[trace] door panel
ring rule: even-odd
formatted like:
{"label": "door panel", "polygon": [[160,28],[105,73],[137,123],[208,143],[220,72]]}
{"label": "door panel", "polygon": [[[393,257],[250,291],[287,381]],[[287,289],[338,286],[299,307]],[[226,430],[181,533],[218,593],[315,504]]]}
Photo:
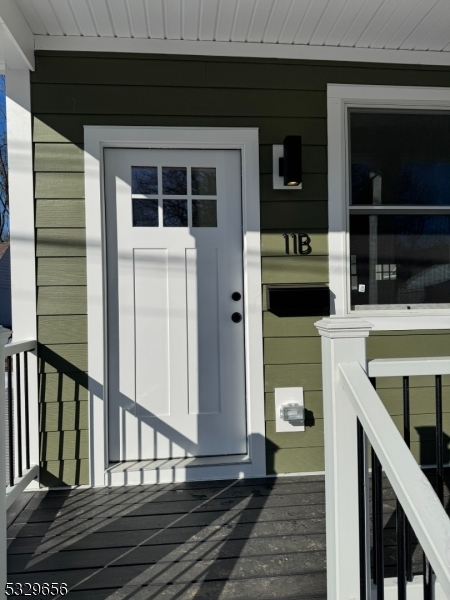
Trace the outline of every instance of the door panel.
{"label": "door panel", "polygon": [[107,229],[109,366],[108,391],[109,457],[111,461],[167,458],[246,453],[246,426],[244,329],[243,322],[235,323],[231,320],[232,312],[243,312],[243,299],[235,303],[231,297],[233,291],[243,295],[240,152],[233,151],[106,149],[105,156],[106,223]]}

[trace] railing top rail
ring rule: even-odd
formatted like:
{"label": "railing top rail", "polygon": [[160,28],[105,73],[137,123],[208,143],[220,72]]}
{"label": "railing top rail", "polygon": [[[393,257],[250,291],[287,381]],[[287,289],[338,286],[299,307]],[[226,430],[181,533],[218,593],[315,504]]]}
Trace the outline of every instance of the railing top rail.
{"label": "railing top rail", "polygon": [[26,341],[13,342],[4,346],[5,355],[5,358],[22,352],[35,350],[37,346],[37,340],[28,340]]}
{"label": "railing top rail", "polygon": [[432,566],[446,596],[450,599],[450,521],[431,485],[416,462],[360,364],[356,362],[339,364],[340,382],[375,451],[428,559]]}
{"label": "railing top rail", "polygon": [[450,375],[450,357],[424,357],[422,358],[388,359],[376,359],[368,361],[367,368],[369,377],[415,376],[438,375]]}

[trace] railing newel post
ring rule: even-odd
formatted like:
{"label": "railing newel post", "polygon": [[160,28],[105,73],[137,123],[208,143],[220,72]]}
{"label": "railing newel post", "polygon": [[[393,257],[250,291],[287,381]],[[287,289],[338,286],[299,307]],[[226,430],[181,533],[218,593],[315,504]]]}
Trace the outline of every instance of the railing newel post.
{"label": "railing newel post", "polygon": [[2,384],[0,387],[0,452],[1,456],[0,463],[0,485],[3,491],[0,495],[0,597],[4,597],[4,592],[7,581],[7,534],[6,529],[7,519],[6,496],[6,463],[5,459],[6,451],[6,405],[5,382],[5,347],[12,332],[0,326],[0,364],[2,364],[3,378]]}
{"label": "railing newel post", "polygon": [[366,369],[366,339],[373,326],[362,319],[332,317],[323,319],[315,324],[321,337],[322,351],[324,417],[325,447],[327,562],[327,596],[329,600],[346,600],[360,597],[360,573],[354,566],[360,564],[360,555],[358,485],[357,422],[356,415],[341,385],[338,367],[339,363],[358,362]]}

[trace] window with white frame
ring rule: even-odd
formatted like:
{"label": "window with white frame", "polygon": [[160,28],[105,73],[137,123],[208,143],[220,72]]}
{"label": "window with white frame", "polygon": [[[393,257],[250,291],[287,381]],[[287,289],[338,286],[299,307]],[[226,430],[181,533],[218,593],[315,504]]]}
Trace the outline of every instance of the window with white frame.
{"label": "window with white frame", "polygon": [[348,108],[348,133],[349,183],[348,187],[349,233],[348,277],[351,311],[390,309],[401,310],[424,308],[450,308],[450,111],[361,108]]}

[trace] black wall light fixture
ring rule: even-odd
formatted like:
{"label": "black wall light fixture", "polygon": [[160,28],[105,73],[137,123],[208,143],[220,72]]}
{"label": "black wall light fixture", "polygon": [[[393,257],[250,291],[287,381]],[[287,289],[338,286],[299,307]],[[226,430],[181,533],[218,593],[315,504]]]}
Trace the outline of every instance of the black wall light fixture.
{"label": "black wall light fixture", "polygon": [[273,188],[278,189],[293,190],[302,188],[302,140],[301,136],[287,135],[284,140],[283,145],[273,145]]}
{"label": "black wall light fixture", "polygon": [[284,185],[287,186],[298,187],[302,182],[302,140],[301,136],[294,136],[290,135],[285,137],[283,144],[283,157],[279,157],[279,176],[283,177]]}

